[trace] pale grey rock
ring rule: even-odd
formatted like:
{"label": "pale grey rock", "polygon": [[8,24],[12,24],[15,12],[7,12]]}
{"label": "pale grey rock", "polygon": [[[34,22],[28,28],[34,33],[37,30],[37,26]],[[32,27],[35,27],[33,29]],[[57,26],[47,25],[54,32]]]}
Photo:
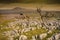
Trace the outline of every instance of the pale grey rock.
{"label": "pale grey rock", "polygon": [[22,34],[19,38],[19,40],[27,40],[27,36],[23,35]]}
{"label": "pale grey rock", "polygon": [[55,38],[56,40],[60,40],[60,33],[59,33],[55,35]]}
{"label": "pale grey rock", "polygon": [[40,36],[39,36],[41,40],[47,36],[47,33],[42,33],[44,34],[40,34]]}

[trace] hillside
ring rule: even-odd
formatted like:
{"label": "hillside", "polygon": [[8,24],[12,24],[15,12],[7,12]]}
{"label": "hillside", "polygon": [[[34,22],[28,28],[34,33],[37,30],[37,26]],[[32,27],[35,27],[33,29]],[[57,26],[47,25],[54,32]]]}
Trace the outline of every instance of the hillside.
{"label": "hillside", "polygon": [[[19,13],[10,13],[13,10],[18,12],[16,8],[13,9],[9,9],[9,11],[6,10],[5,9],[0,9],[0,11],[2,11],[2,13],[0,13],[0,40],[60,40],[60,11],[57,10],[53,10],[53,11],[52,10],[43,10],[41,9],[41,12],[40,12],[40,9],[38,10],[37,9],[31,9],[31,8],[29,9],[28,8],[23,8],[24,11],[21,12],[24,12],[24,13],[21,13],[21,14],[20,13],[21,11]],[[25,13],[24,11],[26,11],[27,13]],[[21,10],[21,8],[19,10]],[[6,11],[5,13],[4,11]],[[8,11],[9,13],[7,13]],[[40,15],[40,13],[42,14]],[[8,7],[9,8],[10,6]],[[33,10],[33,12],[32,11]],[[30,11],[28,12],[28,11]],[[26,6],[26,5],[25,5]],[[9,11],[10,11],[10,12]],[[38,11],[39,11],[39,12]],[[58,16],[59,15],[59,16]],[[59,17],[59,18],[58,17]]]}

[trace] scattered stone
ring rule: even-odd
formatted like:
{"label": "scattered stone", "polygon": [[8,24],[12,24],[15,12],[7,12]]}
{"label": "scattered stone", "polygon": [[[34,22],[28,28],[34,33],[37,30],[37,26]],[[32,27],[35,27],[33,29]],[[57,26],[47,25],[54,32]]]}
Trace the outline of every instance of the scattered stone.
{"label": "scattered stone", "polygon": [[22,34],[19,38],[19,40],[27,40],[27,36],[23,35]]}
{"label": "scattered stone", "polygon": [[42,33],[44,34],[40,34],[40,38],[41,40],[47,36],[47,33]]}

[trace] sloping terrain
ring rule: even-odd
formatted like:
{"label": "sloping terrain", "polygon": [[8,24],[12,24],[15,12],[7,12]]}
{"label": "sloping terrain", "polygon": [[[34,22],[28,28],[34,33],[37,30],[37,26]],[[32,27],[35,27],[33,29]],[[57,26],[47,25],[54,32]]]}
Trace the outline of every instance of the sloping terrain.
{"label": "sloping terrain", "polygon": [[[42,10],[40,11],[40,9],[34,9],[32,10],[32,9],[25,9],[25,8],[23,9],[24,11],[22,11],[22,13],[20,13],[21,11],[19,11],[19,10],[22,10],[21,8],[20,9],[19,8],[16,9],[16,8],[15,9],[10,9],[9,11],[6,10],[0,10],[2,12],[0,13],[0,40],[60,40],[60,11],[46,11],[46,10]],[[12,12],[11,11],[14,10],[15,13]],[[18,10],[18,11],[17,11]],[[5,11],[5,12],[4,11]],[[8,13],[7,13],[8,12]],[[10,12],[11,12],[11,13]]]}

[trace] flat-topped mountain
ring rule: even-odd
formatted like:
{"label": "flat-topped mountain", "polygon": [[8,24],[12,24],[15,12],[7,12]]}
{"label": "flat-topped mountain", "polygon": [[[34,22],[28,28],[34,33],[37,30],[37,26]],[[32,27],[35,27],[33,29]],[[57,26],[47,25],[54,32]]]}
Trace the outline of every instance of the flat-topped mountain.
{"label": "flat-topped mountain", "polygon": [[34,10],[24,8],[16,7],[12,9],[2,9],[1,8],[0,13],[6,14],[4,13],[30,13],[34,11]]}

